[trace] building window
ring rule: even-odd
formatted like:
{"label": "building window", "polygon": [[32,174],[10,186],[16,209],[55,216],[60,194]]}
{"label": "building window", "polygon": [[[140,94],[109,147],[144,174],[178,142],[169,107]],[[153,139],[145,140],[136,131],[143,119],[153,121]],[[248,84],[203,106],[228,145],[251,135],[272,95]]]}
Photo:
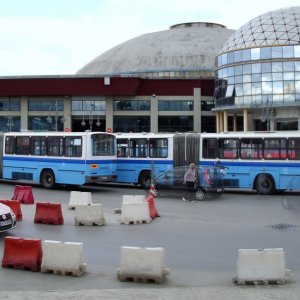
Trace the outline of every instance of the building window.
{"label": "building window", "polygon": [[18,99],[12,98],[10,98],[10,97],[6,99],[0,98],[0,111],[20,111],[21,109],[21,102],[19,98]]}
{"label": "building window", "polygon": [[136,100],[116,100],[114,101],[113,102],[113,110],[116,111],[150,111],[150,101]]}
{"label": "building window", "polygon": [[20,117],[16,116],[1,116],[0,119],[0,131],[4,132],[19,131],[20,131]]}
{"label": "building window", "polygon": [[193,129],[193,117],[191,116],[159,116],[158,119],[158,131],[161,132],[181,132],[192,131]]}
{"label": "building window", "polygon": [[77,100],[72,100],[71,103],[71,107],[72,111],[105,111],[106,109],[106,105],[104,100],[97,100],[81,99],[76,99],[75,97],[73,98]]}
{"label": "building window", "polygon": [[185,101],[187,100],[179,101],[161,100],[159,100],[158,103],[158,110],[161,111],[193,111],[193,101]]}
{"label": "building window", "polygon": [[114,116],[113,124],[114,130],[114,132],[150,132],[150,117],[148,116]]}
{"label": "building window", "polygon": [[28,119],[28,129],[34,131],[55,131],[55,130],[59,131],[63,131],[64,126],[63,123],[63,117],[58,115],[57,120],[57,128],[55,123],[56,121],[56,116],[30,116]]}
{"label": "building window", "polygon": [[47,111],[52,110],[50,111],[55,111],[55,109],[56,103],[60,111],[63,111],[64,109],[64,101],[46,101],[38,100],[40,101],[33,100],[29,100],[28,103],[28,110],[31,111]]}

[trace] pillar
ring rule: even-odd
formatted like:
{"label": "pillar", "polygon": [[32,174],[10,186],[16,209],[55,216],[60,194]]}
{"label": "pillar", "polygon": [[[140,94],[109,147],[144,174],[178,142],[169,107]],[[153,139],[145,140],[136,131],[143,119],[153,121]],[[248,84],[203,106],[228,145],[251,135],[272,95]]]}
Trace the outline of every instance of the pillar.
{"label": "pillar", "polygon": [[243,114],[243,127],[244,131],[248,131],[248,113],[247,109],[244,109]]}
{"label": "pillar", "polygon": [[223,113],[223,117],[224,127],[223,125],[224,130],[222,131],[227,132],[228,130],[228,112],[226,109]]}
{"label": "pillar", "polygon": [[154,94],[153,94],[150,100],[150,132],[154,132],[154,133],[158,132],[158,97]]}
{"label": "pillar", "polygon": [[237,113],[234,113],[233,120],[233,130],[234,132],[237,131]]}
{"label": "pillar", "polygon": [[194,102],[193,109],[194,107],[193,116],[193,130],[197,132],[201,132],[202,131],[201,124],[202,113],[201,108],[201,89],[199,88],[194,88],[194,99],[193,104]]}

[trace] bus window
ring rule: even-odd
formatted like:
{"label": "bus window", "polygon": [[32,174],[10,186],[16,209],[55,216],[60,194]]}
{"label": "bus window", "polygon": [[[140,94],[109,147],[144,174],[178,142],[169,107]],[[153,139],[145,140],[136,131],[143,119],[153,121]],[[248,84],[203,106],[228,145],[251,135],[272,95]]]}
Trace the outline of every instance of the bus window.
{"label": "bus window", "polygon": [[131,139],[130,142],[130,157],[148,157],[148,142],[146,138],[137,138],[135,139]]}
{"label": "bus window", "polygon": [[264,159],[286,159],[287,157],[286,143],[286,139],[278,138],[270,139],[268,138],[264,140]]}
{"label": "bus window", "polygon": [[150,138],[149,141],[149,151],[150,157],[159,158],[164,158],[168,157],[168,142],[166,138]]}
{"label": "bus window", "polygon": [[48,137],[47,142],[47,154],[50,156],[63,156],[64,149],[63,146],[64,145],[63,140],[64,140],[63,137],[51,136],[52,137]]}
{"label": "bus window", "polygon": [[7,136],[5,139],[5,154],[14,154],[15,152],[15,139],[17,139],[13,136]]}
{"label": "bus window", "polygon": [[117,139],[117,157],[127,157],[128,155],[128,139]]}
{"label": "bus window", "polygon": [[92,155],[95,156],[110,156],[114,155],[115,152],[114,147],[115,137],[112,136],[107,134],[93,134],[92,137]]}
{"label": "bus window", "polygon": [[215,138],[205,138],[203,139],[202,148],[202,157],[205,158],[217,158],[218,148],[217,139]]}
{"label": "bus window", "polygon": [[219,139],[218,152],[218,157],[221,159],[236,159],[238,156],[238,150],[239,140],[234,138],[230,139],[231,138],[225,139],[221,138],[223,139]]}
{"label": "bus window", "polygon": [[36,137],[31,137],[30,146],[30,151],[31,155],[40,155],[38,156],[46,155],[46,137],[44,136],[34,136]]}
{"label": "bus window", "polygon": [[288,159],[293,160],[299,160],[300,158],[300,139],[298,138],[289,138],[288,141]]}
{"label": "bus window", "polygon": [[254,139],[256,138],[251,139],[245,138],[241,138],[240,147],[240,158],[243,159],[262,159],[262,148],[263,140],[261,139]]}
{"label": "bus window", "polygon": [[73,137],[65,137],[65,154],[63,154],[67,157],[81,157],[82,155],[82,138],[80,137],[75,137],[71,136]]}
{"label": "bus window", "polygon": [[28,155],[30,152],[30,137],[28,136],[19,136],[17,137],[16,138],[16,144],[15,153],[21,155]]}

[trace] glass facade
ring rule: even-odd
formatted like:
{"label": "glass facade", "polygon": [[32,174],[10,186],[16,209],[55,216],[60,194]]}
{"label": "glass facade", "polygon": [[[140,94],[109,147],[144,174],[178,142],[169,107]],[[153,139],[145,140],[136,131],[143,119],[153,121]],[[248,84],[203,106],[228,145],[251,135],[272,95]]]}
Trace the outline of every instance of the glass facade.
{"label": "glass facade", "polygon": [[271,103],[273,107],[290,106],[297,105],[300,101],[300,40],[299,36],[300,28],[300,7],[292,7],[290,8],[277,10],[266,13],[250,21],[234,33],[225,44],[216,59],[215,88],[215,108],[230,107],[244,107],[248,108],[265,106],[267,101]]}

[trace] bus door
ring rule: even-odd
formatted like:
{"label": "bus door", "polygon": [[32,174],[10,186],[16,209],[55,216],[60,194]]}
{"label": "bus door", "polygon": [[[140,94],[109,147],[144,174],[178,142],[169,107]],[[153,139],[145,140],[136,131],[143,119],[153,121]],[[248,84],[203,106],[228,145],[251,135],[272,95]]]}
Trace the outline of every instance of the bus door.
{"label": "bus door", "polygon": [[196,133],[191,133],[187,134],[177,134],[174,136],[173,149],[173,167],[189,165],[192,162],[198,165],[199,161],[200,149],[200,135]]}
{"label": "bus door", "polygon": [[191,163],[195,163],[197,167],[199,163],[200,149],[200,135],[196,133],[191,133],[186,135],[186,164],[188,165]]}
{"label": "bus door", "polygon": [[173,167],[182,166],[186,165],[185,158],[185,135],[181,134],[176,134],[175,136],[174,134],[173,147]]}

